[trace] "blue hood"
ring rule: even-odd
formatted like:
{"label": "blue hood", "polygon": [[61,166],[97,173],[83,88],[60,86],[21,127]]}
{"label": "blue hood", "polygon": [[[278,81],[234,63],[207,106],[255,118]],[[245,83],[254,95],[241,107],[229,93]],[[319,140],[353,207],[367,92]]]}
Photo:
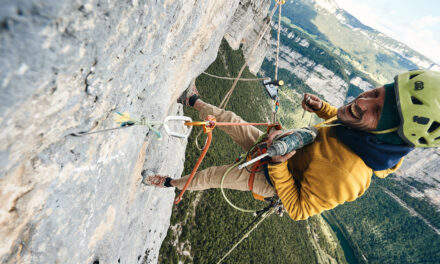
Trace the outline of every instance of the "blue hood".
{"label": "blue hood", "polygon": [[374,134],[372,134],[354,129],[344,126],[337,126],[332,128],[338,138],[354,152],[371,168],[375,171],[385,170],[394,167],[399,162],[401,158],[408,154],[413,148],[406,145],[399,145],[386,143],[379,141]]}

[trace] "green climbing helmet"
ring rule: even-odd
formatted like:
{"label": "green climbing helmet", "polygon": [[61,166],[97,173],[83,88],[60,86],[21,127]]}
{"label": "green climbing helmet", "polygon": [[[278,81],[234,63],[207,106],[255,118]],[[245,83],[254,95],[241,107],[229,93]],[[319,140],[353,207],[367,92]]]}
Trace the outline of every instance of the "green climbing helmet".
{"label": "green climbing helmet", "polygon": [[440,72],[424,70],[415,70],[395,76],[395,88],[398,110],[402,121],[398,130],[399,136],[411,146],[416,147],[440,147]]}

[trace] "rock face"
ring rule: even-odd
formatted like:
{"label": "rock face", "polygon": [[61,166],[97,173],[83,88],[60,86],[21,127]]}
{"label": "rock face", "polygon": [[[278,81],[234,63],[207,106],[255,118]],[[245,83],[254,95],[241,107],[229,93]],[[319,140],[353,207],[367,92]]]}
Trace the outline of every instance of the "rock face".
{"label": "rock face", "polygon": [[268,21],[265,19],[268,15],[268,10],[270,6],[270,1],[262,0],[257,0],[253,1],[241,1],[240,6],[237,10],[231,22],[225,35],[225,38],[233,49],[238,49],[243,42],[243,53],[249,67],[250,72],[256,74],[260,68],[266,54],[267,49],[269,48],[270,32],[270,27],[265,33],[259,45],[253,50],[253,48],[263,30],[264,26]]}
{"label": "rock face", "polygon": [[[199,1],[170,0],[164,1],[64,1],[44,0],[17,1],[5,0],[0,11],[0,165],[0,259],[2,263],[156,263],[159,248],[168,228],[174,190],[156,189],[142,185],[142,174],[160,174],[181,177],[186,141],[168,136],[162,127],[158,127],[163,136],[162,142],[145,126],[138,126],[80,137],[69,136],[71,132],[94,131],[115,126],[112,117],[116,111],[125,112],[152,120],[162,120],[168,115],[181,115],[183,110],[175,101],[192,79],[206,69],[216,56],[222,37],[232,28],[231,20],[251,25],[255,22],[253,12],[263,19],[270,1],[240,1],[236,0],[214,1],[205,0]],[[252,39],[252,35],[260,31],[257,26],[250,26],[238,34],[228,33],[229,41],[243,42],[241,38]],[[265,54],[265,42],[258,49]],[[254,62],[255,69],[262,63]],[[243,21],[242,12],[248,14]]]}
{"label": "rock face", "polygon": [[406,157],[400,169],[396,172],[397,178],[402,181],[414,180],[420,183],[423,183],[423,188],[417,188],[413,187],[408,190],[408,193],[414,197],[426,199],[433,204],[440,210],[440,162],[439,164],[440,156],[440,149],[436,148],[430,148],[426,149],[415,149]]}
{"label": "rock face", "polygon": [[[279,69],[284,69],[295,75],[299,78],[314,91],[322,95],[324,99],[334,105],[338,106],[342,105],[345,99],[349,84],[333,72],[322,65],[304,56],[303,55],[280,42]],[[305,48],[309,48],[309,44],[307,40],[295,35],[292,31],[285,27],[281,26],[281,34],[286,36],[286,38],[296,42]],[[275,62],[276,58],[276,49],[277,41],[271,38],[270,43],[271,48],[267,52],[266,57],[270,62]],[[278,30],[278,25],[272,21],[273,30]]]}

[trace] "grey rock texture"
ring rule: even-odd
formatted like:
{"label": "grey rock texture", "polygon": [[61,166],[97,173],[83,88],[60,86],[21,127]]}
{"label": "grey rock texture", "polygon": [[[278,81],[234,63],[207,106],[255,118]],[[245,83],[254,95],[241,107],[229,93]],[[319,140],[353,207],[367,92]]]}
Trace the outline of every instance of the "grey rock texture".
{"label": "grey rock texture", "polygon": [[258,40],[261,32],[268,19],[268,13],[270,5],[270,1],[262,0],[257,0],[253,1],[247,0],[242,0],[240,3],[240,8],[238,8],[232,20],[224,37],[232,48],[236,50],[243,44],[242,49],[250,71],[255,74],[257,73],[262,64],[269,46],[270,35],[270,29],[266,31],[261,41],[252,53],[252,50],[255,44]]}
{"label": "grey rock texture", "polygon": [[[168,115],[182,115],[182,109],[175,101],[192,79],[204,71],[215,58],[222,38],[246,3],[261,17],[267,12],[269,1],[241,1],[235,0],[213,1],[208,0],[124,1],[74,1],[36,0],[20,1],[4,0],[0,9],[0,238],[0,263],[94,263],[153,263],[157,261],[158,251],[168,228],[174,193],[172,189],[156,189],[142,185],[142,172],[149,175],[154,173],[179,177],[182,171],[186,140],[168,137],[161,126],[163,140],[159,142],[147,127],[139,126],[81,137],[70,137],[69,133],[114,127],[113,116],[116,111],[128,112],[138,117],[143,116],[151,120],[161,120]],[[229,41],[241,42],[243,37],[251,40],[252,31],[260,31],[250,26],[251,33],[229,34]],[[247,24],[254,23],[253,15],[251,21],[241,21]]]}
{"label": "grey rock texture", "polygon": [[436,148],[430,148],[426,149],[415,149],[407,155],[400,169],[396,172],[397,178],[402,181],[414,180],[425,185],[425,188],[418,188],[412,187],[408,190],[409,194],[415,197],[425,199],[435,205],[440,211],[440,149]]}

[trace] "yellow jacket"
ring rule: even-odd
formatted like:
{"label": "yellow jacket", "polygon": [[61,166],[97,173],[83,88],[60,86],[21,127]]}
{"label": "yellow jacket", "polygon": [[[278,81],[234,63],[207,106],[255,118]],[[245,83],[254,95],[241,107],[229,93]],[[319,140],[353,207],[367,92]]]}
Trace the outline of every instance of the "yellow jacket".
{"label": "yellow jacket", "polygon": [[[322,212],[333,208],[347,201],[353,201],[364,193],[370,184],[373,170],[365,164],[363,160],[346,146],[337,139],[330,127],[323,127],[318,129],[319,133],[315,141],[311,144],[297,151],[295,155],[287,161],[279,164],[272,164],[268,166],[269,175],[280,198],[290,217],[295,220],[302,220]],[[321,118],[326,120],[336,115],[337,109],[324,101],[322,109],[315,113]],[[382,178],[395,171],[400,167],[402,160],[392,168],[384,171],[374,171],[377,176]]]}

